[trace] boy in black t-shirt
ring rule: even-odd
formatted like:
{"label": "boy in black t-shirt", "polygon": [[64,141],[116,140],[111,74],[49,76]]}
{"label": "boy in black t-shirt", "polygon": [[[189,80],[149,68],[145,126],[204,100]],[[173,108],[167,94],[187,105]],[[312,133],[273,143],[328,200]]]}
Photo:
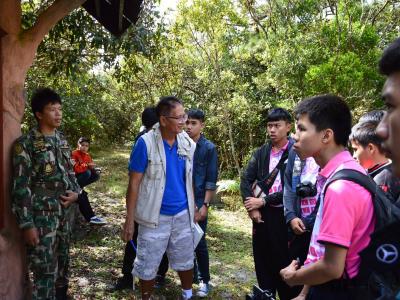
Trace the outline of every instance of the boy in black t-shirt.
{"label": "boy in black t-shirt", "polygon": [[[361,121],[352,128],[352,132],[350,136],[350,141],[354,152],[353,157],[366,169],[368,173],[387,195],[392,202],[396,202],[400,194],[400,179],[393,176],[392,169],[392,162],[386,157],[381,145],[382,141],[376,133],[376,129],[380,121],[381,120],[368,120],[366,121]],[[382,118],[383,114],[381,114],[380,119]]]}

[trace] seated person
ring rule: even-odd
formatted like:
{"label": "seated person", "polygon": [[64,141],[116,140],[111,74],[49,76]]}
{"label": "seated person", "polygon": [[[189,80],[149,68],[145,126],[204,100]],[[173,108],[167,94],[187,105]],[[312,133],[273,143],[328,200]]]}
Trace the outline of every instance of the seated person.
{"label": "seated person", "polygon": [[[99,171],[96,166],[88,152],[90,143],[88,138],[82,137],[78,141],[78,145],[77,149],[72,152],[72,158],[74,162],[74,169],[78,183],[82,189],[86,186],[98,180],[99,180]],[[100,217],[95,215],[89,201],[87,192],[83,190],[78,199],[79,208],[86,221],[92,224],[99,225],[103,225],[107,223],[104,219]]]}
{"label": "seated person", "polygon": [[99,169],[95,168],[96,166],[88,152],[90,144],[90,140],[84,137],[80,137],[77,144],[77,149],[72,152],[72,158],[74,161],[74,169],[79,185],[83,188],[88,185],[98,180],[99,180]]}
{"label": "seated person", "polygon": [[386,157],[381,145],[382,141],[376,133],[376,129],[384,114],[381,114],[379,119],[375,121],[370,121],[360,122],[353,127],[350,137],[350,141],[354,152],[353,156],[381,188],[392,202],[396,202],[400,194],[400,180],[392,175],[392,162]]}

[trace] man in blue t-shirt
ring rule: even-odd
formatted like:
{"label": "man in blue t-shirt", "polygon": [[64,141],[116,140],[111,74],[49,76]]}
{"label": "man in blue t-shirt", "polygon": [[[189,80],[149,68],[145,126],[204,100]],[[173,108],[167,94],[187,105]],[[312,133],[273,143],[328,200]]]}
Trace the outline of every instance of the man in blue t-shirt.
{"label": "man in blue t-shirt", "polygon": [[[132,235],[132,240],[126,243],[123,260],[122,271],[123,276],[118,278],[115,284],[110,287],[109,291],[116,291],[126,289],[132,290],[133,286],[133,282],[132,269],[133,263],[136,256],[136,249],[137,239],[138,225],[139,224],[135,223],[135,227],[133,237]],[[132,150],[134,148],[137,141],[141,136],[151,130],[154,125],[158,123],[158,119],[156,111],[154,106],[146,107],[143,111],[141,117],[143,128],[135,138],[133,143]],[[166,255],[164,255],[163,259],[158,272],[160,274],[165,274],[168,269],[168,261]],[[130,160],[128,166],[128,168],[131,164]],[[159,279],[159,276],[155,277]]]}
{"label": "man in blue t-shirt", "polygon": [[129,166],[130,176],[126,200],[127,204],[127,214],[122,235],[125,241],[129,241],[133,234],[135,220],[139,225],[137,247],[137,255],[134,262],[133,274],[140,279],[142,299],[150,299],[157,270],[163,255],[166,250],[171,267],[178,272],[182,286],[182,299],[188,299],[192,298],[192,285],[194,250],[193,238],[194,212],[194,198],[192,181],[193,171],[193,157],[196,145],[183,130],[187,118],[181,101],[177,97],[169,96],[161,98],[155,109],[160,122],[155,125],[153,129],[139,138],[132,152]]}

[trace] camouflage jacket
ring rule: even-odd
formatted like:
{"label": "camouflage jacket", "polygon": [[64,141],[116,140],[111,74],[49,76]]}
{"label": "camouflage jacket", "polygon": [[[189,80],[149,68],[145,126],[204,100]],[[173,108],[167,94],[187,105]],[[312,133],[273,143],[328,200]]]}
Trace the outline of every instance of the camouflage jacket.
{"label": "camouflage jacket", "polygon": [[62,133],[56,130],[55,136],[45,136],[36,128],[31,130],[28,134],[24,135],[17,139],[13,147],[12,155],[13,167],[12,198],[12,207],[18,223],[20,227],[25,229],[35,227],[32,216],[36,213],[41,213],[45,212],[50,214],[63,215],[64,209],[60,203],[59,196],[65,194],[66,190],[71,190],[76,192],[80,191],[73,169],[73,165],[71,159],[71,150],[69,145]]}

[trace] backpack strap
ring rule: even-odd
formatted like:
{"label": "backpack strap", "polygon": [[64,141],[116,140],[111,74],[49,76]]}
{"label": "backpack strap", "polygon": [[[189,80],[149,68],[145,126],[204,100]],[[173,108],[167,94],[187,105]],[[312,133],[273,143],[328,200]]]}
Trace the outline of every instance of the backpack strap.
{"label": "backpack strap", "polygon": [[[335,173],[332,177],[328,179],[327,183],[325,185],[323,195],[325,195],[326,191],[330,184],[338,180],[344,180],[353,182],[358,184],[368,190],[374,200],[374,198],[376,191],[376,185],[372,178],[358,171],[351,169],[342,169]],[[349,276],[345,265],[343,278],[340,279],[341,281],[348,280]]]}
{"label": "backpack strap", "polygon": [[328,181],[325,186],[324,190],[324,194],[330,183],[337,180],[346,180],[354,182],[360,185],[369,191],[372,197],[373,204],[375,217],[375,231],[379,231],[386,226],[394,222],[400,222],[400,208],[396,206],[389,200],[384,192],[376,184],[373,179],[366,175],[354,170],[346,169],[342,169],[333,175]]}
{"label": "backpack strap", "polygon": [[325,185],[324,192],[324,196],[325,194],[327,189],[330,184],[335,181],[340,180],[344,180],[351,181],[360,185],[369,191],[373,199],[377,191],[377,186],[373,179],[367,175],[355,170],[349,169],[342,169],[337,172],[330,178],[329,179]]}
{"label": "backpack strap", "polygon": [[269,173],[267,175],[263,180],[255,182],[257,183],[257,184],[264,193],[266,195],[270,194],[269,193],[270,188],[273,186],[274,182],[286,160],[288,159],[289,151],[289,147],[287,147],[282,154],[282,155],[278,163],[274,169]]}

